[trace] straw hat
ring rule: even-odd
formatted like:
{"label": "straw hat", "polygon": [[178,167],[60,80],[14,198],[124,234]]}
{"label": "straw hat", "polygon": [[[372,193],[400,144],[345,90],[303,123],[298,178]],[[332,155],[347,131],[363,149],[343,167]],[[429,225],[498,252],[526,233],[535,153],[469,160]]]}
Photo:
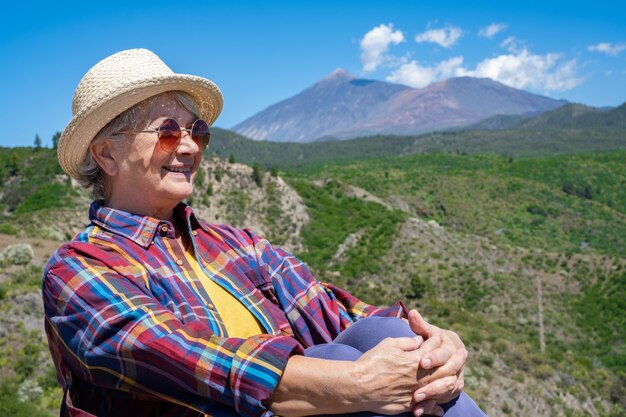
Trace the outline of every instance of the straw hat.
{"label": "straw hat", "polygon": [[119,52],[104,59],[91,68],[80,81],[74,95],[72,105],[73,118],[63,132],[58,144],[58,157],[61,167],[74,178],[79,178],[78,167],[85,158],[89,145],[95,136],[104,126],[121,113],[138,103],[152,96],[168,91],[183,91],[190,95],[199,108],[201,118],[211,125],[220,114],[223,103],[222,93],[214,83],[207,79],[192,75],[176,74],[154,53],[145,49],[132,49]]}

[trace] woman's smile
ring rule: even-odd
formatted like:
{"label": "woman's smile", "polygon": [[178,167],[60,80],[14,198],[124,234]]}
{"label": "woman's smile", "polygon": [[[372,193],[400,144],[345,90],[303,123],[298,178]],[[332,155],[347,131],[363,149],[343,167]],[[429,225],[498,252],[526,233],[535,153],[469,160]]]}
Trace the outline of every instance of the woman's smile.
{"label": "woman's smile", "polygon": [[191,166],[164,166],[163,169],[169,172],[173,173],[186,174],[190,174],[191,170]]}

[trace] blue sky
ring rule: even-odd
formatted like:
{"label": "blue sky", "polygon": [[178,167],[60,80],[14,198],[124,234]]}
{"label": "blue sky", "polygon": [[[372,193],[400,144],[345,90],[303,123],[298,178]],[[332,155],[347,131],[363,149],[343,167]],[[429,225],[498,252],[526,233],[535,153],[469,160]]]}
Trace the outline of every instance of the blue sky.
{"label": "blue sky", "polygon": [[341,67],[359,77],[399,82],[418,87],[453,76],[465,75],[490,77],[515,87],[556,98],[598,106],[616,106],[626,101],[626,8],[623,2],[526,1],[522,2],[440,1],[267,1],[261,2],[227,1],[154,1],[17,2],[3,6],[4,21],[0,29],[0,54],[7,60],[0,70],[3,99],[0,110],[18,129],[0,139],[0,146],[32,145],[36,133],[49,145],[53,132],[63,129],[71,118],[71,100],[73,92],[82,75],[99,60],[120,50],[141,47],[153,50],[175,71],[208,77],[219,85],[225,95],[225,108],[215,125],[228,128],[272,104],[297,93]]}

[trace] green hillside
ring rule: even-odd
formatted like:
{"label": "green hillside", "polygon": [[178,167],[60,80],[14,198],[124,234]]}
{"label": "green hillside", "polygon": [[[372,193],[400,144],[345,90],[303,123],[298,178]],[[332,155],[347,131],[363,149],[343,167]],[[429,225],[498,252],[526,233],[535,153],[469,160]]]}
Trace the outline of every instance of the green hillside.
{"label": "green hillside", "polygon": [[626,249],[626,150],[608,153],[535,158],[510,158],[486,155],[469,156],[445,154],[420,154],[402,158],[375,159],[344,164],[334,163],[312,168],[292,175],[311,179],[330,178],[358,186],[388,201],[402,201],[410,214],[437,221],[460,232],[487,236],[499,242],[524,247],[556,250],[564,252],[580,252],[584,249],[617,256],[624,256]]}
{"label": "green hillside", "polygon": [[71,188],[66,176],[58,164],[53,151],[45,148],[37,149],[24,147],[20,148],[0,148],[0,180],[4,185],[1,203],[4,211],[12,212],[16,210],[20,212],[32,211],[42,208],[53,208],[71,204],[71,200],[63,198],[71,195]]}
{"label": "green hillside", "polygon": [[322,141],[303,144],[254,141],[230,131],[214,128],[212,141],[208,152],[223,158],[229,158],[232,154],[237,161],[249,164],[257,163],[268,168],[273,166],[283,170],[296,170],[334,161],[342,161],[437,152],[462,154],[492,153],[516,157],[528,156],[563,155],[593,151],[607,151],[626,148],[626,126],[620,120],[624,112],[620,108],[600,114],[603,119],[588,126],[584,124],[574,123],[560,125],[556,119],[571,120],[557,112],[552,115],[550,124],[544,121],[533,127],[514,127],[498,130],[476,130],[437,132],[418,136],[387,136],[383,135],[340,141]]}
{"label": "green hillside", "polygon": [[[0,190],[0,233],[16,234],[19,230],[33,236],[60,238],[72,237],[70,233],[63,236],[55,236],[46,225],[36,220],[48,213],[74,207],[85,202],[73,186],[68,176],[63,172],[58,163],[55,150],[45,148],[37,149],[22,147],[20,148],[0,148],[0,182],[2,186]],[[52,216],[49,221],[53,218],[61,220],[58,216]]]}
{"label": "green hillside", "polygon": [[[193,196],[194,206],[210,220],[242,222],[255,218],[273,240],[294,241],[295,253],[309,264],[319,278],[339,284],[370,303],[388,304],[402,298],[409,307],[417,307],[433,322],[460,332],[470,352],[466,378],[467,391],[492,415],[549,414],[559,416],[624,416],[626,403],[626,150],[615,151],[527,157],[443,152],[380,157],[357,160],[312,157],[302,169],[290,168],[278,177],[219,159],[204,167]],[[42,331],[39,291],[41,269],[49,250],[82,225],[89,199],[59,169],[53,149],[0,148],[0,239],[7,243],[29,239],[37,255],[25,263],[17,263],[15,255],[0,254],[0,333],[6,336],[0,340],[0,415],[57,415],[59,396]],[[274,164],[302,145],[257,143]],[[248,140],[232,135],[231,142],[242,145],[237,160],[251,148]],[[358,153],[357,141],[324,144],[351,147]],[[373,149],[383,143],[370,138],[363,149]],[[296,214],[303,203],[309,219]],[[457,133],[429,135],[440,140]],[[294,195],[283,201],[279,199],[288,189]],[[459,135],[484,135],[482,131]]]}
{"label": "green hillside", "polygon": [[[626,189],[626,151],[612,153],[513,159],[490,155],[473,156],[433,154],[329,164],[290,174],[288,179],[305,199],[312,217],[302,236],[308,251],[298,254],[324,276],[347,287],[370,302],[387,304],[397,299],[407,300],[434,320],[460,332],[472,352],[469,391],[485,406],[502,414],[519,415],[533,410],[519,405],[533,392],[531,403],[551,402],[548,398],[569,393],[579,400],[600,398],[607,402],[597,409],[608,415],[623,415],[626,374]],[[586,415],[585,411],[568,404],[564,415]],[[509,402],[493,399],[495,392],[504,392],[513,399]],[[543,383],[537,392],[530,389]]]}

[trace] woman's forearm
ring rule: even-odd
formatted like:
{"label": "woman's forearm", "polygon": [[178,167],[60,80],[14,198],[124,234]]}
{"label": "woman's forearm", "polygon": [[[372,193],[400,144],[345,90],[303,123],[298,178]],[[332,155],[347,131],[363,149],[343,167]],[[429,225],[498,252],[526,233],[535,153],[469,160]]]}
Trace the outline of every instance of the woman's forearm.
{"label": "woman's forearm", "polygon": [[360,401],[356,382],[355,363],[348,361],[336,361],[298,356],[292,356],[289,360],[280,381],[272,397],[270,408],[275,414],[283,416],[300,416],[322,414],[341,414],[360,411],[363,406]]}
{"label": "woman's forearm", "polygon": [[385,414],[397,414],[411,410],[412,396],[418,385],[417,376],[420,353],[421,338],[412,338],[402,337],[385,339],[354,362],[321,359],[298,356],[292,356],[289,360],[281,379],[272,397],[270,408],[277,414],[287,416],[298,416],[324,414],[342,414],[361,411],[370,411]]}

